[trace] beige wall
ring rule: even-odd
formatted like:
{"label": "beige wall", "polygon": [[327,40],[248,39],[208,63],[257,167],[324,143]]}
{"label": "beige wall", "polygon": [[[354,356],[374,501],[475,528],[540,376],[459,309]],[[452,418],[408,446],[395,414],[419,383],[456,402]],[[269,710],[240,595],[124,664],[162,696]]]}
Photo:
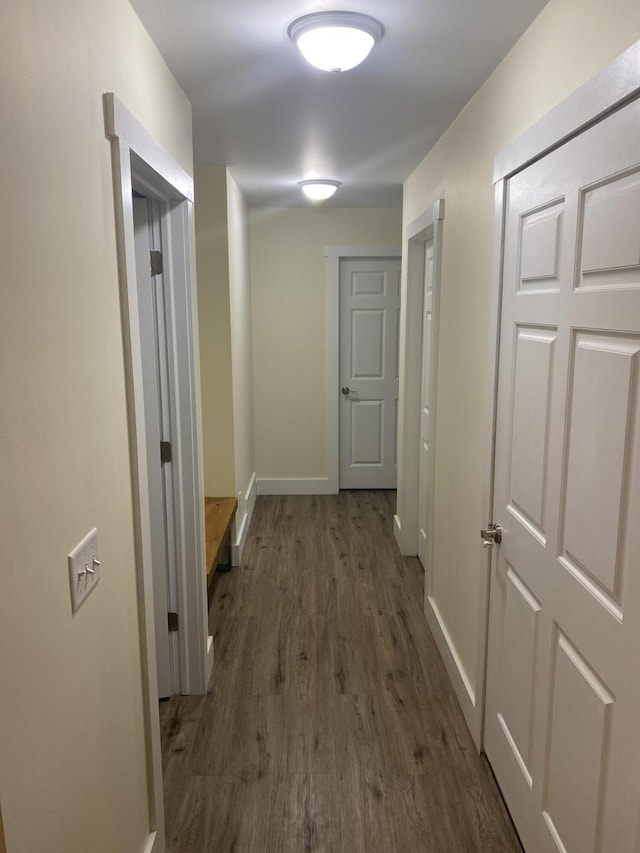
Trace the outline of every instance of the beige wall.
{"label": "beige wall", "polygon": [[328,208],[258,209],[252,211],[250,222],[255,378],[256,460],[258,479],[321,478],[328,476],[327,444],[327,281],[323,245],[401,245],[401,211],[397,209],[344,209]]}
{"label": "beige wall", "polygon": [[640,4],[635,0],[613,0],[605,5],[598,0],[552,0],[531,27],[407,181],[404,192],[404,223],[409,223],[440,196],[446,199],[444,229],[438,381],[433,596],[470,682],[475,684],[479,573],[481,564],[480,537],[484,441],[489,365],[489,306],[492,266],[493,200],[493,155],[640,37]]}
{"label": "beige wall", "polygon": [[246,201],[231,173],[227,169],[227,198],[229,250],[229,284],[231,331],[233,394],[235,448],[235,491],[239,504],[236,523],[238,533],[248,522],[251,509],[246,495],[255,470],[254,426],[252,317],[249,260],[249,233],[248,229],[249,211]]}
{"label": "beige wall", "polygon": [[[2,200],[0,230],[2,281],[0,288],[0,678],[0,789],[7,846],[11,853],[135,853],[143,849],[149,832],[129,458],[110,148],[104,132],[102,92],[113,91],[185,169],[192,171],[191,108],[126,0],[31,0],[5,0],[0,7],[0,71]],[[71,616],[67,554],[96,525],[103,571],[100,584],[75,616]]]}
{"label": "beige wall", "polygon": [[235,494],[234,435],[231,335],[230,316],[226,167],[196,166],[195,171],[195,221],[202,404],[204,471],[205,494],[211,496],[230,496]]}

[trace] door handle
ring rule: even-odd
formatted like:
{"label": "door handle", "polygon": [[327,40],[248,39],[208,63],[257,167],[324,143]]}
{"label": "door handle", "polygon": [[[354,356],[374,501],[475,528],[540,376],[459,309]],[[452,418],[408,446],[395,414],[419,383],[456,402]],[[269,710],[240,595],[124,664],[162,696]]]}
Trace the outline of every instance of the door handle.
{"label": "door handle", "polygon": [[483,546],[486,548],[491,548],[494,543],[499,545],[502,541],[503,527],[498,524],[490,523],[488,527],[481,530],[481,537],[483,540]]}

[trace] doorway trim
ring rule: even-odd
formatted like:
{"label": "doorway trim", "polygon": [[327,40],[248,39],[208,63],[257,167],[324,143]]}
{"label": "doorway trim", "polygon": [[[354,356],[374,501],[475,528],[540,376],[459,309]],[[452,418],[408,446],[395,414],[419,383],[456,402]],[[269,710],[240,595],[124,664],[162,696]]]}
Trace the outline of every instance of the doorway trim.
{"label": "doorway trim", "polygon": [[153,603],[153,584],[146,456],[146,434],[144,413],[133,216],[132,188],[141,189],[164,203],[167,234],[165,273],[173,304],[176,348],[172,367],[181,397],[174,403],[178,429],[174,440],[174,457],[177,463],[176,487],[181,499],[178,522],[183,528],[182,562],[178,567],[179,617],[181,622],[182,688],[184,693],[205,693],[213,661],[212,638],[207,636],[207,606],[204,543],[204,508],[200,417],[197,309],[194,272],[193,181],[112,92],[103,96],[106,137],[111,141],[118,266],[126,378],[142,672],[142,692],[146,745],[150,830],[144,853],[163,853],[165,849],[164,809]]}
{"label": "doorway trim", "polygon": [[366,258],[401,257],[401,245],[382,245],[378,246],[362,245],[328,245],[323,247],[323,254],[326,259],[327,282],[327,358],[328,464],[328,477],[326,481],[322,480],[313,481],[324,486],[322,490],[313,493],[337,494],[339,490],[340,451],[339,432],[340,427],[339,416],[340,393],[339,388],[340,275],[340,261],[349,258]]}
{"label": "doorway trim", "polygon": [[[424,249],[427,242],[433,241],[434,259],[433,285],[434,289],[434,313],[436,321],[433,331],[432,350],[437,364],[438,326],[441,273],[442,243],[442,226],[445,208],[444,199],[438,199],[418,217],[405,227],[401,303],[399,354],[400,386],[400,406],[398,430],[398,475],[397,508],[394,518],[394,532],[401,554],[414,557],[418,552],[418,476],[420,456],[419,448],[420,436],[419,424],[422,381],[422,310],[424,291]],[[430,588],[431,578],[425,578],[425,594]],[[438,397],[435,385],[434,400]]]}
{"label": "doorway trim", "polygon": [[[433,257],[434,319],[432,349],[436,379],[433,399],[434,415],[437,410],[437,371],[443,235],[445,200],[440,198],[405,227],[400,327],[400,400],[398,461],[398,496],[397,511],[394,517],[394,533],[401,555],[417,557],[419,528],[418,503],[420,448],[420,407],[422,391],[422,354],[424,279],[424,252],[426,243],[433,242]],[[425,569],[424,598],[424,613],[471,733],[479,745],[479,728],[476,724],[477,697],[472,684],[468,680],[432,594],[433,540],[431,536],[429,567]],[[433,471],[429,485],[433,518],[435,482]],[[436,442],[436,416],[431,420],[430,428],[434,450]]]}
{"label": "doorway trim", "polygon": [[[509,178],[602,120],[608,115],[640,96],[640,42],[639,40],[557,105],[496,155],[494,163],[494,183],[495,195],[492,287],[490,301],[490,345],[489,358],[490,372],[487,391],[488,404],[486,417],[482,511],[482,525],[493,520],[495,454],[502,297],[506,191]],[[494,570],[493,549],[484,549],[479,544],[481,569],[477,655],[476,713],[472,724],[467,720],[478,749],[483,747],[486,707],[486,676],[488,651],[490,579]]]}

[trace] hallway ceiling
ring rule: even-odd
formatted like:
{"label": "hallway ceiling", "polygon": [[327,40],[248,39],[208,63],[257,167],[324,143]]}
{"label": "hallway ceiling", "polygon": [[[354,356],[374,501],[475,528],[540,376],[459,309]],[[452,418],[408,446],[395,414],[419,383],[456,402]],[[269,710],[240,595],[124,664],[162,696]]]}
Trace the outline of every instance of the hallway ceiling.
{"label": "hallway ceiling", "polygon": [[[335,3],[319,0],[130,0],[193,106],[195,163],[229,166],[251,206],[308,206],[296,183],[309,177],[334,178],[344,183],[328,205],[343,207],[401,206],[403,182],[544,6],[547,0],[362,0]],[[362,12],[380,19],[386,34],[361,66],[341,74],[331,75],[308,66],[286,32],[291,21],[305,14],[337,8]]]}

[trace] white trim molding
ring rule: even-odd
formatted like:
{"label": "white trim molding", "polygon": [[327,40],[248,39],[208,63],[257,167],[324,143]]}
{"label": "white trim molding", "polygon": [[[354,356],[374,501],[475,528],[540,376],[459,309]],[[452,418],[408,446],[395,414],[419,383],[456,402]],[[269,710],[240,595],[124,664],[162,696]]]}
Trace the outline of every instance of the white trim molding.
{"label": "white trim molding", "polygon": [[326,477],[322,478],[262,478],[258,479],[258,495],[311,495],[334,494],[338,491],[333,485],[329,478]]}
{"label": "white trim molding", "polygon": [[198,349],[193,246],[193,180],[158,143],[112,92],[103,96],[106,135],[111,144],[118,266],[126,377],[129,439],[131,462],[136,564],[142,668],[142,688],[149,795],[149,833],[144,851],[163,853],[166,846],[164,822],[163,789],[157,679],[146,440],[132,195],[134,187],[167,204],[167,274],[178,335],[175,339],[175,380],[181,388],[175,411],[179,432],[173,447],[179,482],[179,522],[183,529],[182,564],[179,568],[179,608],[184,671],[180,672],[184,692],[205,693],[211,656],[208,649],[206,576],[204,569],[204,500],[202,484],[202,456],[199,413]]}
{"label": "white trim molding", "polygon": [[[397,245],[382,245],[378,246],[362,245],[328,245],[323,247],[323,254],[326,259],[327,283],[327,298],[328,362],[327,367],[328,387],[328,482],[327,491],[318,493],[337,493],[339,489],[339,431],[340,427],[339,418],[339,340],[340,318],[340,261],[344,258],[395,258],[401,256],[401,247]],[[296,494],[312,493],[314,492],[292,492]]]}
{"label": "white trim molding", "polygon": [[[492,521],[494,475],[500,329],[503,280],[504,214],[508,178],[520,171],[615,111],[640,96],[640,41],[638,41],[560,103],[496,155],[494,169],[495,200],[494,229],[494,267],[491,300],[491,326],[489,374],[487,384],[488,399],[485,436],[485,467],[483,483],[482,524]],[[481,749],[484,731],[490,584],[495,549],[485,550],[479,545],[480,560],[479,619],[477,649],[477,673],[476,689],[477,727],[471,729],[477,744]]]}
{"label": "white trim molding", "polygon": [[535,124],[504,148],[496,155],[494,167],[494,183],[517,172],[599,121],[614,110],[640,96],[640,41],[638,41],[539,120]]}
{"label": "white trim molding", "polygon": [[154,830],[147,838],[143,849],[143,853],[162,853],[159,840],[158,833]]}
{"label": "white trim molding", "polygon": [[[438,199],[405,228],[400,326],[401,330],[400,351],[400,400],[398,461],[398,492],[397,513],[394,517],[394,531],[401,554],[416,555],[418,550],[418,477],[420,454],[420,405],[422,382],[422,353],[425,244],[432,242],[434,254],[434,302],[433,306],[434,318],[432,348],[433,370],[437,370],[438,323],[441,275],[443,222],[445,214],[445,199]],[[478,745],[480,733],[480,721],[475,690],[470,682],[432,593],[432,557],[425,571],[424,613],[474,740]],[[430,440],[435,449],[435,432]],[[433,476],[430,487],[433,493]]]}
{"label": "white trim molding", "polygon": [[[395,538],[397,543],[400,543],[402,535],[402,526],[401,521],[399,517],[396,512],[393,517],[393,530]],[[396,504],[397,507],[397,501]]]}
{"label": "white trim molding", "polygon": [[430,595],[425,595],[425,616],[450,679],[467,724],[476,745],[480,735],[480,717],[478,713],[475,691],[465,672],[464,668],[435,601]]}
{"label": "white trim molding", "polygon": [[256,473],[253,472],[245,489],[240,491],[238,499],[238,507],[233,528],[233,537],[231,545],[231,559],[232,565],[236,566],[241,564],[242,557],[246,543],[251,520],[254,511],[256,498],[258,493]]}
{"label": "white trim molding", "polygon": [[192,177],[162,148],[148,131],[113,93],[106,93],[103,97],[106,135],[111,139],[117,138],[131,151],[138,155],[153,172],[161,176],[173,190],[173,195],[177,198],[181,197],[191,202],[194,202],[194,185]]}

